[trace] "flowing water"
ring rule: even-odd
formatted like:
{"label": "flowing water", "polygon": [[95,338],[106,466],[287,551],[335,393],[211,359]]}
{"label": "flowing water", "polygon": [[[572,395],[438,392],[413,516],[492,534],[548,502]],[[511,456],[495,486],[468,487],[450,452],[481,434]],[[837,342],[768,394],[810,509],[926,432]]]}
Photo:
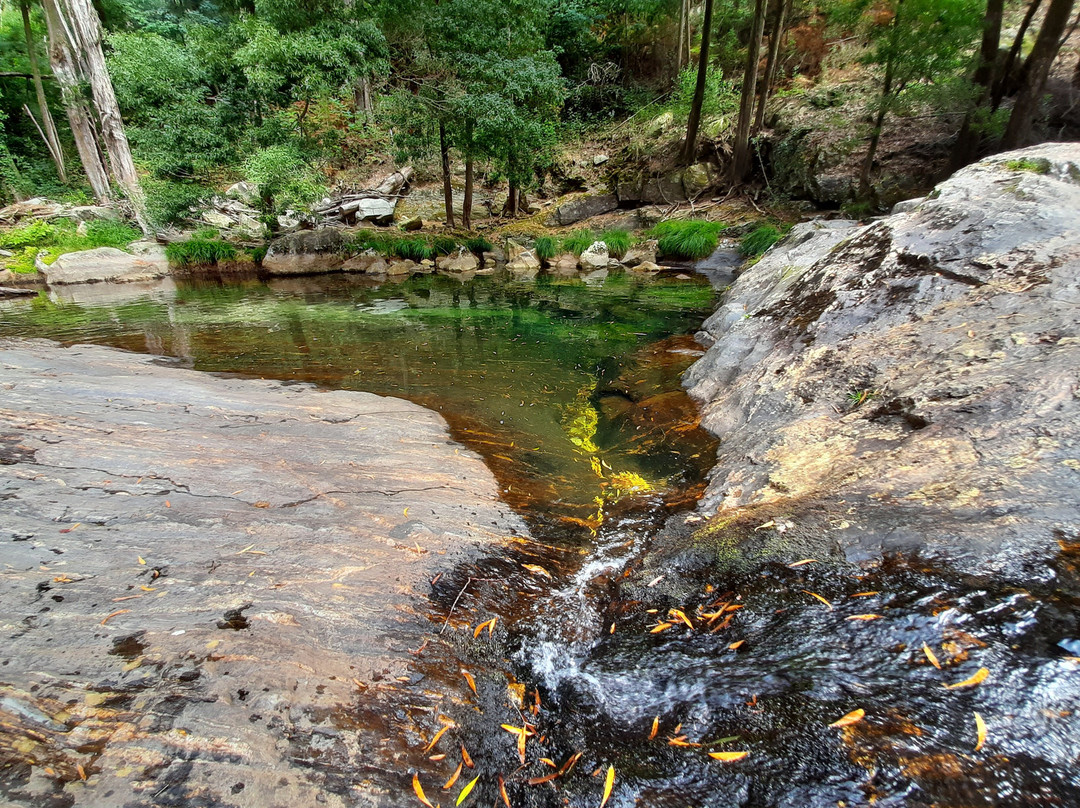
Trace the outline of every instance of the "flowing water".
{"label": "flowing water", "polygon": [[[406,772],[419,771],[428,793],[448,804],[474,776],[480,778],[467,805],[502,804],[500,782],[512,806],[599,806],[608,770],[616,772],[610,806],[837,806],[1080,806],[1080,545],[1063,538],[1060,553],[1023,580],[971,572],[962,559],[900,555],[865,561],[719,563],[716,552],[689,537],[697,518],[689,509],[716,451],[679,388],[679,375],[700,351],[689,338],[715,301],[703,280],[637,279],[622,274],[599,285],[542,278],[535,284],[498,276],[465,282],[433,275],[376,287],[344,276],[220,283],[207,280],[128,290],[128,300],[39,298],[0,306],[0,334],[99,342],[176,357],[197,369],[248,374],[402,396],[443,412],[456,436],[485,455],[511,503],[531,519],[534,534],[448,572],[432,583],[431,644],[416,657],[414,687],[446,696],[443,710],[457,725],[448,737],[467,746],[475,764],[450,791],[438,790],[461,759],[431,760],[421,750],[439,724],[436,716],[421,716],[420,736],[402,746],[399,805],[416,805]],[[404,708],[381,719],[390,731],[417,726]],[[524,761],[514,731],[525,733]]]}

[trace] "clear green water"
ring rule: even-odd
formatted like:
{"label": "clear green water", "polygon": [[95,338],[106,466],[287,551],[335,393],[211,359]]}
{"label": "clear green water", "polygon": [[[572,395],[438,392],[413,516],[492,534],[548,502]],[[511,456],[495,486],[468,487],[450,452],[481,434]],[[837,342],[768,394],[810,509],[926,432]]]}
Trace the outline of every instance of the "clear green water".
{"label": "clear green water", "polygon": [[590,520],[599,508],[597,497],[609,501],[643,482],[659,493],[687,492],[702,480],[714,453],[679,388],[679,375],[695,357],[692,342],[668,337],[693,333],[713,306],[713,292],[703,279],[643,279],[617,273],[600,285],[543,276],[533,282],[493,276],[465,281],[433,274],[376,286],[354,276],[332,275],[270,280],[187,280],[143,286],[88,285],[0,304],[0,335],[44,337],[67,343],[90,342],[176,357],[195,369],[310,382],[323,386],[404,397],[442,412],[457,437],[484,454],[496,473],[510,502],[558,515]]}

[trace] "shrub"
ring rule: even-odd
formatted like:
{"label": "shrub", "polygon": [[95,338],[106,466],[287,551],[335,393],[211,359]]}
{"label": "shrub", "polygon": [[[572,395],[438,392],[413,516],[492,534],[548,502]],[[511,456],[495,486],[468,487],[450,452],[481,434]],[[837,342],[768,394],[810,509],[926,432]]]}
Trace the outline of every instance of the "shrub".
{"label": "shrub", "polygon": [[493,247],[492,243],[486,238],[482,236],[479,236],[470,238],[465,241],[465,247],[470,251],[478,256],[482,256],[483,253],[491,251]]}
{"label": "shrub", "polygon": [[783,237],[783,233],[774,225],[762,225],[753,230],[743,238],[740,244],[740,254],[747,258],[755,258],[760,256]]}
{"label": "shrub", "polygon": [[557,242],[552,236],[541,236],[535,240],[534,245],[535,254],[541,261],[548,261],[555,257],[557,253]]}
{"label": "shrub", "polygon": [[650,235],[658,240],[658,250],[662,255],[690,260],[697,260],[707,257],[715,251],[718,245],[718,236],[726,227],[720,223],[697,220],[663,221],[651,229]]}
{"label": "shrub", "polygon": [[306,161],[298,148],[291,145],[275,145],[255,151],[244,163],[244,171],[247,179],[258,186],[264,205],[272,210],[283,210],[289,208],[301,208],[318,199],[324,192],[325,188],[318,174]]}
{"label": "shrub", "polygon": [[618,229],[613,229],[605,231],[601,236],[601,239],[608,247],[609,254],[617,259],[624,257],[631,245],[631,239],[630,234],[626,231]]}
{"label": "shrub", "polygon": [[97,220],[88,223],[86,230],[86,237],[93,247],[107,246],[119,249],[124,249],[132,242],[139,239],[142,235],[139,231],[119,221],[107,220]]}
{"label": "shrub", "polygon": [[34,220],[27,224],[19,226],[9,231],[0,233],[0,248],[11,250],[28,246],[49,244],[55,239],[57,232],[56,227],[42,220]]}
{"label": "shrub", "polygon": [[236,257],[236,250],[234,246],[226,242],[194,237],[186,241],[170,243],[166,247],[166,255],[169,261],[182,266],[203,265],[210,265],[226,260],[230,260]]}
{"label": "shrub", "polygon": [[161,226],[182,220],[190,215],[190,208],[199,206],[211,195],[211,191],[196,184],[148,178],[144,183],[147,205],[147,215],[151,223],[157,226]]}
{"label": "shrub", "polygon": [[573,232],[562,240],[562,252],[571,252],[579,256],[593,244],[596,240],[594,234],[589,230],[584,229]]}

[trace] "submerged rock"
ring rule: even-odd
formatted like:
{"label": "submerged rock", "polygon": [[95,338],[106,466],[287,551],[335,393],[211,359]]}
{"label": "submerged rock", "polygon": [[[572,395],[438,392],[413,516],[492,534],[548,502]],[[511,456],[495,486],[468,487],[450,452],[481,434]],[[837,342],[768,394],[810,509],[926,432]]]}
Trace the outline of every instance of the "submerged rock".
{"label": "submerged rock", "polygon": [[[989,158],[958,172],[921,203],[865,226],[848,223],[811,223],[800,227],[739,277],[720,308],[703,326],[710,349],[685,377],[691,394],[703,404],[703,424],[722,439],[717,466],[701,506],[707,512],[781,502],[787,510],[816,509],[829,525],[821,538],[828,545],[845,547],[851,557],[888,548],[953,546],[973,558],[1019,565],[1027,553],[1051,551],[1064,536],[1075,542],[1080,503],[1076,495],[1080,460],[1080,333],[1077,328],[1080,281],[1080,145],[1049,144]],[[1044,173],[1015,168],[1037,158],[1050,161]]]}

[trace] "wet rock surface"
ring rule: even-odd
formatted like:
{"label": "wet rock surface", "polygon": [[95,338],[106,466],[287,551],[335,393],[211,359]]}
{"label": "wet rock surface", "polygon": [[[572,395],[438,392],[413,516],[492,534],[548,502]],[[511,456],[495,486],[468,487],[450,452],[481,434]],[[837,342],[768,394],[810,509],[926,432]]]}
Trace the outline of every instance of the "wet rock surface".
{"label": "wet rock surface", "polygon": [[[751,505],[816,502],[833,519],[822,539],[856,558],[896,549],[954,550],[1001,569],[1056,550],[1061,540],[1075,541],[1080,505],[1075,495],[1078,474],[1080,333],[1076,314],[1080,293],[1080,148],[1060,143],[992,157],[959,172],[915,208],[865,225],[804,226],[742,275],[703,330],[713,346],[687,376],[691,394],[704,404],[703,424],[723,441],[702,509],[710,513]],[[1022,168],[1038,158],[1049,161],[1044,172]]]}
{"label": "wet rock surface", "polygon": [[432,627],[412,610],[436,571],[480,546],[526,530],[499,501],[494,479],[478,456],[450,441],[440,416],[403,400],[255,380],[225,379],[156,364],[153,359],[102,348],[7,340],[0,342],[0,497],[4,501],[2,590],[0,596],[4,641],[0,674],[0,793],[17,805],[398,805],[409,780],[392,769],[407,743],[410,711],[429,714],[421,674],[408,670],[406,661]]}

